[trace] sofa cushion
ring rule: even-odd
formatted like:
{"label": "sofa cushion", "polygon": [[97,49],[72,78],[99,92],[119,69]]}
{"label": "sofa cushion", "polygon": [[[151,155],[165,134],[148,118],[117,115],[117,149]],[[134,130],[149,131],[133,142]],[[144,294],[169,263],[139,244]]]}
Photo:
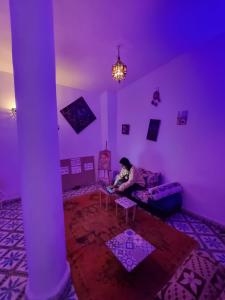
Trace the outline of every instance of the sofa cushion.
{"label": "sofa cushion", "polygon": [[154,187],[160,184],[160,179],[161,173],[154,172],[148,171],[142,168],[138,170],[142,171],[141,172],[145,181],[145,187],[148,188]]}
{"label": "sofa cushion", "polygon": [[162,198],[164,198],[170,195],[174,195],[173,194],[182,192],[183,190],[182,186],[178,183],[176,182],[172,182],[174,183],[168,183],[160,185],[156,187],[150,188],[148,190],[151,200],[158,200]]}
{"label": "sofa cushion", "polygon": [[137,190],[133,192],[132,193],[132,197],[134,197],[136,199],[145,203],[148,203],[149,197],[150,199],[150,195],[148,191],[149,190]]}
{"label": "sofa cushion", "polygon": [[194,250],[191,254],[185,261],[170,280],[160,291],[157,295],[156,300],[169,300],[173,299],[186,300],[214,300],[221,296],[225,288],[225,268],[218,262],[204,251]]}

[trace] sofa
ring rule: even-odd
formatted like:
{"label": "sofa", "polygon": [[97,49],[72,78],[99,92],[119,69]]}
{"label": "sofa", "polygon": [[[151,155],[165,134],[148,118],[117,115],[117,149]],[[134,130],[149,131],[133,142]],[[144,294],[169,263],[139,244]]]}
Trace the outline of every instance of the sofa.
{"label": "sofa", "polygon": [[131,199],[136,202],[140,206],[147,210],[153,214],[163,219],[180,210],[182,206],[182,193],[183,189],[181,185],[177,182],[173,182],[169,183],[161,184],[161,173],[153,172],[140,168],[139,170],[142,174],[145,181],[145,190],[140,190],[134,191],[131,195]]}

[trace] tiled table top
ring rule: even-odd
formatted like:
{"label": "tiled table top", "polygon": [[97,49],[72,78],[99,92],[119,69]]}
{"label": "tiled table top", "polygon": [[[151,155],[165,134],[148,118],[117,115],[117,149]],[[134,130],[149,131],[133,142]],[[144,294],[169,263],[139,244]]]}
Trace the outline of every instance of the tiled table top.
{"label": "tiled table top", "polygon": [[127,229],[122,233],[118,235],[112,239],[106,242],[106,244],[116,257],[122,264],[127,271],[130,272],[149,255],[155,250],[155,247],[145,240],[139,235],[134,232],[133,230],[129,229]]}
{"label": "tiled table top", "polygon": [[115,202],[120,205],[126,209],[137,205],[135,202],[125,197],[123,197],[116,199]]}

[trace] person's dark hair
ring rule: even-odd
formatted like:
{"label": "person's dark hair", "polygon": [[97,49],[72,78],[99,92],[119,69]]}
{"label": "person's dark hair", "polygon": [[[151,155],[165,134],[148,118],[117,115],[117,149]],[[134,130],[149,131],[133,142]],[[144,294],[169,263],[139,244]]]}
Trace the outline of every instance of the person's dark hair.
{"label": "person's dark hair", "polygon": [[129,172],[130,170],[132,166],[132,165],[129,160],[125,157],[124,157],[120,159],[120,164],[122,164]]}

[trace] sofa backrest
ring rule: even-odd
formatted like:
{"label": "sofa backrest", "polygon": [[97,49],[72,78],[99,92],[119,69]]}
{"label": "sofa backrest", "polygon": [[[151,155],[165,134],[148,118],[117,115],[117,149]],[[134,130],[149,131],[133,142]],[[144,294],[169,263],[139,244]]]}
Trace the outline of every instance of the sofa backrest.
{"label": "sofa backrest", "polygon": [[145,186],[146,188],[150,188],[160,185],[161,177],[161,173],[155,172],[150,171],[142,168],[139,168],[139,170],[142,174],[144,178],[145,182]]}

